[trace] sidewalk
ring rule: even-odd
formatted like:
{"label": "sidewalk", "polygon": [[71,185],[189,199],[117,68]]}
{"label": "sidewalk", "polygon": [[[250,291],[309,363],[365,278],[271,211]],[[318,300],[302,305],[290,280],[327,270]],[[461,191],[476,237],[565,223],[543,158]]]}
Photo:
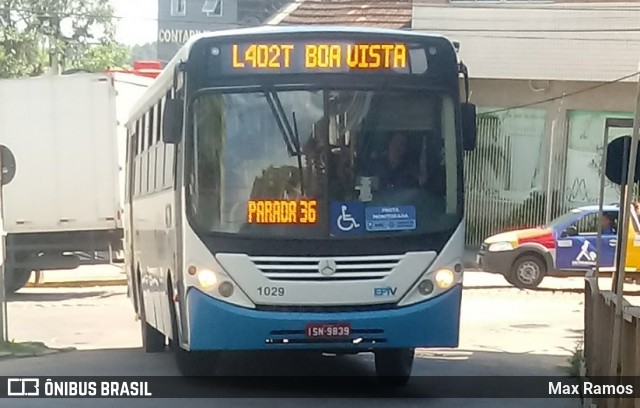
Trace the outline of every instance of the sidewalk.
{"label": "sidewalk", "polygon": [[111,265],[94,265],[90,266],[82,266],[76,269],[72,270],[45,271],[41,273],[40,281],[35,284],[36,275],[32,274],[31,278],[26,287],[81,287],[104,286],[117,286],[126,285],[127,278],[123,268],[124,267]]}

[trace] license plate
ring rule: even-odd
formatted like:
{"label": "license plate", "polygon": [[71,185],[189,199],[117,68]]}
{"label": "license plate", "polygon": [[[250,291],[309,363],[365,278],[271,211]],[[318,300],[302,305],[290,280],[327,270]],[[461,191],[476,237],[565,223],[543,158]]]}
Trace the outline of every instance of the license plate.
{"label": "license plate", "polygon": [[351,332],[351,327],[349,323],[334,323],[330,324],[322,323],[311,323],[306,325],[306,336],[310,338],[344,338],[350,336]]}

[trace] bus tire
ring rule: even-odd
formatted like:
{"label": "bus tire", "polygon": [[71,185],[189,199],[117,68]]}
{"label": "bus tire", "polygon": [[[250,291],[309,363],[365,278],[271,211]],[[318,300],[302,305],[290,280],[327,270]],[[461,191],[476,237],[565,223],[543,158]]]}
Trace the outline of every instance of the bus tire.
{"label": "bus tire", "polygon": [[[139,315],[141,327],[141,331],[143,344],[143,348],[146,353],[156,353],[164,351],[166,344],[166,336],[152,326],[147,322],[142,287],[139,281],[136,284],[138,293],[139,305]],[[139,279],[139,271],[135,279]]]}
{"label": "bus tire", "polygon": [[176,309],[173,293],[173,287],[170,279],[167,278],[169,299],[171,324],[172,326],[172,336],[169,340],[170,349],[174,354],[179,372],[185,377],[206,376],[210,374],[212,365],[210,353],[187,351],[181,347],[179,337],[179,329],[177,320]]}
{"label": "bus tire", "polygon": [[515,287],[522,289],[536,289],[544,278],[547,272],[546,264],[540,256],[530,253],[519,257],[516,259],[511,268],[510,275],[508,281],[512,283]]}
{"label": "bus tire", "polygon": [[403,386],[407,384],[411,376],[415,352],[415,349],[388,349],[384,350],[379,350],[375,352],[375,365],[377,378],[382,384],[390,386]]}
{"label": "bus tire", "polygon": [[178,369],[183,377],[198,377],[211,375],[211,370],[212,370],[209,353],[201,352],[188,351],[184,349],[178,344],[176,344],[173,349]]}
{"label": "bus tire", "polygon": [[12,294],[16,292],[25,286],[31,277],[32,271],[28,271],[23,269],[7,269],[5,272],[5,292],[8,294]]}

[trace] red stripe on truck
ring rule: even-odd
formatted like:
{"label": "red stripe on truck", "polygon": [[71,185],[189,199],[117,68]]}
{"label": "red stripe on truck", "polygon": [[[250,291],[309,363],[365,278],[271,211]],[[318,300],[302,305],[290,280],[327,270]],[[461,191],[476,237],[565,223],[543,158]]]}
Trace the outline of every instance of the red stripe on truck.
{"label": "red stripe on truck", "polygon": [[549,249],[556,249],[556,243],[552,231],[545,230],[541,230],[539,235],[531,235],[522,237],[518,237],[518,244],[531,243],[537,243]]}

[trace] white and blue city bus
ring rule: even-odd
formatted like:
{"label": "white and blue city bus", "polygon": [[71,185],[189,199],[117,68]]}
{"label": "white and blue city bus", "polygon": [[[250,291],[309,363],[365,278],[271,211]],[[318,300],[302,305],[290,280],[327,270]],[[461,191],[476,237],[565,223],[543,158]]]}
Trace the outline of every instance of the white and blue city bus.
{"label": "white and blue city bus", "polygon": [[158,352],[170,344],[183,375],[204,373],[202,354],[249,350],[312,350],[335,353],[374,352],[377,376],[402,384],[410,378],[416,347],[457,347],[459,336],[463,239],[463,152],[475,146],[475,106],[461,99],[459,82],[466,69],[458,60],[455,45],[444,37],[392,30],[341,28],[292,28],[271,27],[212,32],[192,38],[171,61],[136,106],[129,121],[125,242],[130,292],[141,322],[145,351]]}

